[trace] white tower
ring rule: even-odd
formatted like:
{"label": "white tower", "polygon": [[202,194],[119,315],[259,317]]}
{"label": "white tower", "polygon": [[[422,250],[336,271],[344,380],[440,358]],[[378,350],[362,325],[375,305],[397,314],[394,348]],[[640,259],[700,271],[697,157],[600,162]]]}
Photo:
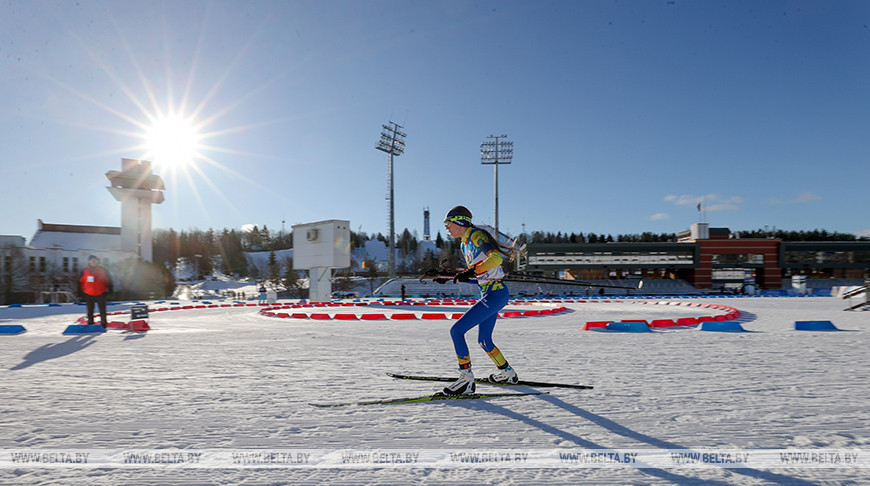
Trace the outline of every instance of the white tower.
{"label": "white tower", "polygon": [[151,204],[161,204],[164,200],[163,191],[165,187],[161,177],[152,173],[151,162],[122,158],[122,171],[107,171],[106,176],[110,182],[109,191],[122,205],[121,232],[121,250],[135,252],[142,260],[152,261],[152,245]]}

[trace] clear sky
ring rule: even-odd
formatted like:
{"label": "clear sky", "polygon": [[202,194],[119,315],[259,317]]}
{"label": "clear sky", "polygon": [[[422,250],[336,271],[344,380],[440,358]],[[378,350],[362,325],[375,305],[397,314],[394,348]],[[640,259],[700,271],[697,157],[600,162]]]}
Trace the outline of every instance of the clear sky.
{"label": "clear sky", "polygon": [[[870,234],[867,191],[870,166],[870,1],[459,1],[40,1],[8,0],[0,3],[0,233],[32,237],[38,218],[49,223],[120,225],[120,206],[106,190],[106,171],[120,168],[120,158],[153,158],[167,185],[166,202],[154,208],[155,228],[238,228],[251,223],[275,229],[326,219],[348,219],[355,231],[388,233],[387,155],[375,149],[383,122],[399,122],[407,134],[405,154],[395,159],[396,228],[422,231],[423,207],[431,208],[435,232],[449,207],[466,204],[480,223],[493,223],[493,167],[480,164],[480,145],[488,135],[506,134],[514,144],[513,163],[499,167],[499,229],[515,235],[524,230],[609,233],[679,232],[700,219],[697,204],[704,200],[706,221],[740,231],[768,227]],[[191,134],[175,150],[187,158],[173,161],[159,150],[156,133],[168,124],[171,135]]]}

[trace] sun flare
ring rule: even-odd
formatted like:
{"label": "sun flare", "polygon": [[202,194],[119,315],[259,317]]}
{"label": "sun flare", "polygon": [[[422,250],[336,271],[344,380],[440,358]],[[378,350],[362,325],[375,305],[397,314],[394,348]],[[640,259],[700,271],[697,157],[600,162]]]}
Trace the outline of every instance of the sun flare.
{"label": "sun flare", "polygon": [[145,145],[147,152],[145,157],[161,167],[170,168],[184,168],[191,164],[198,158],[202,157],[201,151],[203,147],[201,143],[202,136],[199,132],[197,124],[191,119],[177,114],[172,114],[155,118],[146,130],[145,137]]}

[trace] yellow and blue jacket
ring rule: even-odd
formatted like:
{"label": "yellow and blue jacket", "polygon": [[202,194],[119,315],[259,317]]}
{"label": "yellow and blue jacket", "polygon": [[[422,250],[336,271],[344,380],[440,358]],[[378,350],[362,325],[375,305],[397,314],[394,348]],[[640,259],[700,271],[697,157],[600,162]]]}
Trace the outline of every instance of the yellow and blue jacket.
{"label": "yellow and blue jacket", "polygon": [[505,274],[502,267],[503,257],[494,244],[483,231],[474,227],[467,229],[462,238],[461,248],[467,267],[475,270],[479,286],[483,291],[496,290],[504,287],[501,281]]}

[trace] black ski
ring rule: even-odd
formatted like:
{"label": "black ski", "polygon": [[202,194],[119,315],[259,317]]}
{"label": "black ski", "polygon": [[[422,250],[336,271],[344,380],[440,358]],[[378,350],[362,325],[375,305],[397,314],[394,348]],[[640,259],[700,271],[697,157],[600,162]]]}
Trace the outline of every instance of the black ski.
{"label": "black ski", "polygon": [[866,302],[861,302],[861,303],[854,305],[851,306],[844,310],[854,310],[864,306],[870,305],[870,303]]}
{"label": "black ski", "polygon": [[377,400],[337,403],[308,403],[312,406],[320,408],[328,408],[350,406],[379,405],[401,404],[427,402],[449,400],[459,400],[480,399],[501,398],[531,396],[544,394],[541,392],[526,392],[524,393],[479,393],[464,395],[447,395],[442,393],[438,393],[431,395],[416,397]]}
{"label": "black ski", "polygon": [[[593,386],[589,385],[566,384],[545,382],[527,381],[521,380],[517,383],[513,384],[505,383],[494,383],[482,378],[477,378],[474,383],[481,384],[485,384],[499,386],[517,386],[540,387],[562,388],[583,389],[593,389]],[[451,382],[456,381],[457,377],[420,376],[422,375],[406,375],[391,373],[387,373],[388,376],[398,379],[425,381]]]}

